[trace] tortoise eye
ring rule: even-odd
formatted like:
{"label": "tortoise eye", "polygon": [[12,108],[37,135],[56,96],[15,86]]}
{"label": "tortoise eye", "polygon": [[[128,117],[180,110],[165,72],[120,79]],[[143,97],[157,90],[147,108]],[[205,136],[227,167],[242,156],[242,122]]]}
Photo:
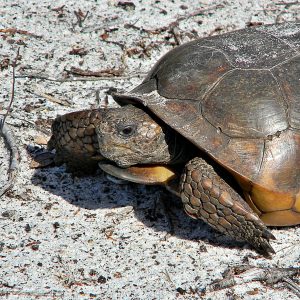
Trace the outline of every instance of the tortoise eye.
{"label": "tortoise eye", "polygon": [[134,134],[136,130],[136,126],[134,125],[124,125],[126,126],[119,127],[119,134],[123,137],[130,137]]}

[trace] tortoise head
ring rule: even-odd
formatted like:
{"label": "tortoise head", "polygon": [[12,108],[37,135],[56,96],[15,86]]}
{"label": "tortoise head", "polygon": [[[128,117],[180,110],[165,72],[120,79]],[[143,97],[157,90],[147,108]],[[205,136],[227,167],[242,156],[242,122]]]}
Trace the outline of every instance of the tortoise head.
{"label": "tortoise head", "polygon": [[171,134],[171,130],[167,126],[163,126],[159,124],[147,113],[141,109],[131,105],[126,105],[119,108],[111,108],[103,111],[102,118],[96,128],[100,152],[107,159],[114,162],[121,167],[127,167],[138,164],[167,164],[172,160],[176,151],[174,151],[174,140],[177,138]]}
{"label": "tortoise head", "polygon": [[[55,149],[55,163],[59,165],[65,163],[69,171],[74,172],[78,175],[82,175],[86,173],[93,173],[98,166],[105,172],[115,177],[133,182],[152,185],[153,184],[166,185],[173,193],[178,191],[169,182],[179,176],[174,167],[163,164],[138,165],[127,168],[122,168],[116,165],[113,160],[113,155],[110,161],[101,155],[98,143],[98,137],[96,131],[102,135],[102,127],[107,128],[107,119],[109,115],[112,119],[112,130],[116,130],[115,126],[118,120],[122,121],[119,116],[120,113],[126,119],[129,114],[125,112],[129,109],[124,107],[119,109],[103,109],[86,110],[69,113],[61,116],[57,116],[52,125],[52,136],[48,144],[50,150]],[[111,150],[111,153],[120,152],[124,154],[124,150],[116,149],[111,145],[114,138],[112,135],[110,139],[105,139],[110,143],[104,147],[103,153]],[[141,114],[132,113],[135,117]],[[106,143],[101,140],[101,145]],[[133,117],[131,120],[137,121]],[[138,121],[142,121],[141,117]],[[155,131],[160,133],[160,130]]]}

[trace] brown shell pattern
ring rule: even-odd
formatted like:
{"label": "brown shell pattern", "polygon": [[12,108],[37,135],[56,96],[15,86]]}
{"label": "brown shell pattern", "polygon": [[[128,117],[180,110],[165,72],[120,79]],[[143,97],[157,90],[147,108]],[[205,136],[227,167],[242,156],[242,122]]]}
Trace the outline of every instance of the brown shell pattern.
{"label": "brown shell pattern", "polygon": [[176,48],[168,53],[159,60],[142,84],[126,95],[127,99],[122,100],[122,96],[116,96],[117,102],[127,101],[130,97],[150,108],[157,116],[232,172],[253,201],[256,210],[261,212],[278,211],[292,209],[300,213],[300,23],[288,23],[244,29],[218,36],[210,37],[194,41]]}

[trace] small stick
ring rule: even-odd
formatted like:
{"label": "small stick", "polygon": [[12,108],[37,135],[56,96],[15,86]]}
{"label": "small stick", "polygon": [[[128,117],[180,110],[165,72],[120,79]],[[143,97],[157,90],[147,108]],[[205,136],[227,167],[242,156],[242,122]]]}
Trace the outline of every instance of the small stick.
{"label": "small stick", "polygon": [[299,274],[300,270],[299,268],[285,268],[269,267],[271,268],[263,267],[258,267],[243,265],[239,266],[228,268],[223,275],[223,279],[214,282],[208,286],[207,291],[210,292],[220,290],[247,283],[255,281],[259,281],[271,286],[281,281],[285,282],[287,287],[295,293],[295,294],[300,295],[300,287],[295,284],[289,277],[296,276]]}
{"label": "small stick", "polygon": [[34,34],[25,30],[22,30],[14,28],[7,28],[5,29],[0,29],[0,33],[4,33],[15,34],[17,33],[18,34],[31,36],[37,38],[42,38],[42,36]]}
{"label": "small stick", "polygon": [[295,5],[300,4],[300,2],[299,1],[289,2],[281,1],[283,2],[275,2],[275,5],[282,5],[287,6],[287,8],[293,5]]}
{"label": "small stick", "polygon": [[40,97],[42,97],[50,101],[51,102],[62,105],[63,106],[70,106],[71,104],[71,102],[70,101],[66,99],[62,99],[56,98],[55,97],[41,91],[35,90],[34,91],[28,90],[28,92]]}
{"label": "small stick", "polygon": [[74,11],[74,13],[77,19],[77,23],[79,27],[82,27],[83,22],[84,22],[89,14],[89,12],[88,10],[86,14],[82,14],[84,13],[79,9],[78,11]]}
{"label": "small stick", "polygon": [[15,83],[15,69],[17,61],[19,56],[19,52],[20,48],[18,48],[16,57],[12,65],[13,69],[12,68],[13,73],[12,86],[11,97],[9,105],[2,121],[2,123],[0,127],[0,131],[1,130],[5,123],[5,120],[11,109],[12,104],[14,99]]}
{"label": "small stick", "polygon": [[[15,119],[19,120],[28,124],[32,127],[38,131],[39,131],[47,135],[48,136],[52,135],[51,134],[51,131],[45,130],[47,129],[42,128],[34,123],[35,122],[32,122],[23,118],[17,117],[19,116],[11,115],[12,118]],[[11,126],[15,126],[14,125],[9,123],[10,122],[7,122],[5,123]],[[1,131],[0,133],[1,135]]]}
{"label": "small stick", "polygon": [[8,181],[0,190],[0,197],[6,193],[12,186],[17,174],[19,162],[19,152],[15,143],[15,139],[13,135],[11,130],[4,124],[3,125],[3,120],[4,119],[0,120],[0,125],[1,129],[0,131],[0,135],[4,137],[6,144],[10,151],[10,163],[8,173]]}
{"label": "small stick", "polygon": [[176,28],[175,26],[171,28],[171,33],[173,34],[176,45],[180,45],[181,43],[180,37],[178,32],[178,28]]}
{"label": "small stick", "polygon": [[286,277],[285,277],[281,280],[285,282],[287,287],[291,290],[300,298],[300,287],[296,284],[290,279]]}
{"label": "small stick", "polygon": [[58,78],[48,77],[43,75],[25,74],[21,75],[17,75],[16,78],[25,78],[36,79],[45,80],[62,83],[66,82],[83,81],[83,82],[90,81],[98,81],[107,80],[111,81],[116,80],[120,80],[129,79],[146,75],[146,73],[138,73],[126,76],[111,77],[113,76],[103,77],[82,77],[62,78]]}
{"label": "small stick", "polygon": [[108,43],[113,44],[118,46],[123,50],[125,49],[125,45],[123,43],[115,41],[109,40],[101,39],[101,42],[104,42],[110,44]]}
{"label": "small stick", "polygon": [[35,299],[48,296],[51,296],[51,299],[56,299],[56,297],[63,297],[64,293],[64,291],[56,291],[58,290],[52,291],[42,291],[32,290],[28,290],[6,289],[0,289],[0,297],[4,295],[7,299],[9,295],[18,296],[32,296],[30,297],[31,299],[35,298]]}
{"label": "small stick", "polygon": [[169,31],[173,28],[178,26],[180,22],[186,20],[204,13],[213,10],[219,9],[224,7],[224,5],[222,4],[216,4],[218,5],[213,5],[209,7],[205,8],[201,8],[196,10],[191,13],[184,14],[180,15],[178,15],[176,19],[170,23],[164,26],[153,29],[147,29],[139,27],[134,24],[126,24],[126,28],[131,28],[152,34],[157,34],[168,30]]}
{"label": "small stick", "polygon": [[15,89],[15,70],[17,61],[19,57],[19,48],[18,48],[16,56],[12,66],[13,70],[12,89],[10,102],[6,113],[3,118],[4,119],[0,119],[0,134],[4,139],[6,143],[6,145],[10,152],[10,161],[8,173],[8,181],[0,190],[0,197],[8,191],[12,186],[17,174],[19,162],[19,151],[18,151],[12,131],[5,125],[5,121],[8,114],[11,110],[11,107],[14,99]]}
{"label": "small stick", "polygon": [[66,72],[75,75],[87,76],[104,77],[118,77],[122,75],[124,71],[124,69],[106,69],[98,71],[95,71],[83,70],[79,68],[73,67],[72,66],[70,70],[65,69]]}

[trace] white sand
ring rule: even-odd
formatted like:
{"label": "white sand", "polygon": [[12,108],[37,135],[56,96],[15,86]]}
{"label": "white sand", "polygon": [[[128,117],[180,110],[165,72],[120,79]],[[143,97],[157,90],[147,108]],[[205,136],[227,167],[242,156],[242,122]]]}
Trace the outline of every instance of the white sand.
{"label": "white sand", "polygon": [[[111,182],[102,174],[92,177],[74,178],[62,167],[48,168],[36,170],[30,168],[30,158],[26,151],[28,145],[35,145],[34,139],[44,135],[31,124],[39,120],[52,119],[58,114],[96,106],[96,90],[100,90],[100,99],[108,88],[128,89],[137,85],[156,60],[173,47],[168,42],[175,42],[172,34],[162,30],[159,34],[141,31],[137,27],[152,30],[166,26],[184,14],[189,14],[202,7],[203,14],[180,21],[176,29],[182,36],[182,41],[245,27],[247,22],[258,22],[269,23],[300,20],[300,5],[282,5],[269,0],[217,1],[166,1],[135,1],[135,10],[117,7],[114,0],[103,1],[10,1],[0,0],[0,30],[13,28],[41,36],[37,37],[20,32],[12,35],[0,31],[0,65],[6,57],[13,61],[19,44],[21,57],[16,74],[34,74],[59,79],[72,67],[96,71],[111,68],[125,68],[124,76],[130,79],[67,82],[63,83],[41,79],[17,78],[15,99],[12,112],[8,121],[16,135],[21,154],[20,172],[12,190],[0,200],[0,298],[9,299],[200,299],[200,292],[214,280],[222,278],[221,274],[227,267],[247,263],[256,266],[299,267],[300,249],[300,227],[271,230],[278,240],[271,242],[277,253],[272,260],[263,259],[243,244],[238,244],[211,229],[200,221],[192,220],[184,214],[179,206],[170,204],[178,201],[160,189],[130,184],[121,186]],[[227,289],[203,294],[203,299],[298,299],[295,295],[281,284],[270,287],[254,282]],[[0,70],[0,112],[4,112],[9,100],[12,77],[12,68]],[[8,159],[4,144],[0,140],[0,182],[5,181]],[[58,105],[38,95],[45,93],[59,99],[67,99],[73,104],[69,107]],[[123,44],[126,50],[136,48],[138,53],[129,57],[118,44],[102,42],[100,36],[106,32],[109,40]],[[162,197],[169,198],[170,213],[174,229],[173,233],[162,204],[158,200]],[[74,11],[90,12],[82,26],[78,26]],[[76,47],[83,48],[88,52],[85,56],[69,55],[70,51]],[[152,42],[158,44],[144,55],[140,44],[148,45]],[[156,202],[159,214],[155,221],[149,215]],[[52,10],[64,5],[63,11]],[[185,290],[185,295],[180,294],[178,288]],[[127,23],[136,26],[128,29]]]}

